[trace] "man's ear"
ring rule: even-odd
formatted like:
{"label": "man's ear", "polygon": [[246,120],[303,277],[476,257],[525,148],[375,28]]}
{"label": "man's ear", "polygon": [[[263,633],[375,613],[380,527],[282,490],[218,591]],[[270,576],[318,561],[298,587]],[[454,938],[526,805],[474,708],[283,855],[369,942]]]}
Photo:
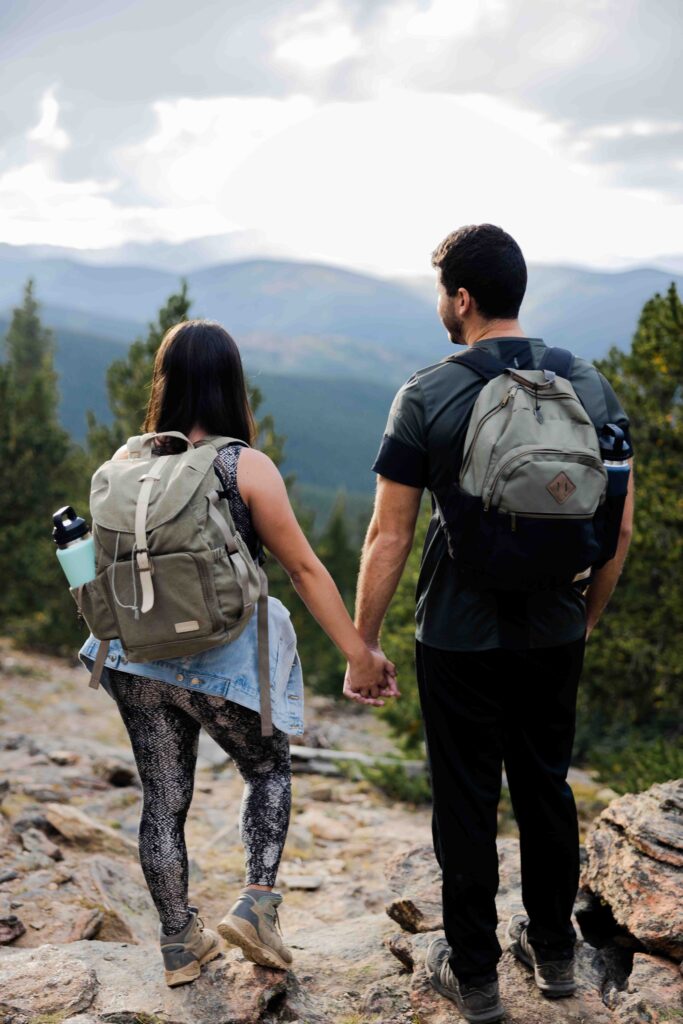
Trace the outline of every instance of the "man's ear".
{"label": "man's ear", "polygon": [[458,316],[462,317],[474,309],[474,301],[471,295],[467,289],[460,287],[455,297],[455,308]]}

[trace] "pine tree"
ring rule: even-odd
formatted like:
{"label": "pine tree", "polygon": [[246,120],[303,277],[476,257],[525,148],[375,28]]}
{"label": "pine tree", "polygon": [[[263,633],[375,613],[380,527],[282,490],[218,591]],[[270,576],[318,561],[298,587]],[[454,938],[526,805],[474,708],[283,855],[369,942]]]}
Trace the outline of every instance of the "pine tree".
{"label": "pine tree", "polygon": [[107,388],[109,404],[113,419],[111,425],[98,424],[92,410],[87,412],[88,433],[87,438],[88,448],[97,464],[109,459],[128,437],[141,432],[149,396],[155,355],[166,331],[177,323],[187,320],[191,302],[188,296],[187,282],[182,280],[179,292],[172,294],[158,313],[156,321],[149,324],[147,338],[133,341],[125,357],[112,363],[107,372]]}
{"label": "pine tree", "polygon": [[332,576],[348,608],[352,609],[358,570],[359,554],[350,541],[344,492],[340,492],[335,500],[325,528],[316,547],[317,553]]}
{"label": "pine tree", "polygon": [[[106,460],[130,437],[142,431],[149,396],[156,353],[167,330],[188,319],[192,301],[189,297],[187,282],[181,279],[180,291],[171,294],[159,311],[156,321],[149,324],[147,336],[132,343],[125,357],[112,363],[107,372],[107,389],[112,418],[111,426],[99,423],[91,410],[87,412],[88,433],[86,443],[96,465]],[[284,436],[277,434],[272,416],[268,415],[257,421],[259,447],[267,453],[277,465],[283,460]],[[262,403],[261,391],[247,383],[250,402],[254,415]]]}
{"label": "pine tree", "polygon": [[72,444],[66,431],[59,425],[57,376],[53,367],[54,345],[52,333],[42,325],[32,279],[26,284],[22,306],[15,308],[5,340],[6,361],[0,368],[0,490],[3,504],[0,537],[0,573],[4,582],[0,594],[0,609],[5,627],[18,641],[47,647],[66,646],[76,637],[74,606],[57,563],[50,535],[52,514],[62,505],[84,503],[86,475],[82,451]]}
{"label": "pine tree", "polygon": [[630,351],[624,353],[613,346],[604,360],[595,363],[613,386],[630,420],[634,451],[635,509],[634,533],[626,563],[612,600],[588,643],[582,686],[582,699],[587,721],[593,724],[592,736],[637,728],[649,732],[671,728],[679,721],[683,687],[683,502],[683,306],[673,283],[666,295],[656,294],[643,308]]}

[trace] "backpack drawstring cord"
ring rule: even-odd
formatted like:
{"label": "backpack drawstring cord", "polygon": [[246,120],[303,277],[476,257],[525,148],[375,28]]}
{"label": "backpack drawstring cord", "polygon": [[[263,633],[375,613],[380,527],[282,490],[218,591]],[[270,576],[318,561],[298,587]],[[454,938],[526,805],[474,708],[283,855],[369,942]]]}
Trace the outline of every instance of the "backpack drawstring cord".
{"label": "backpack drawstring cord", "polygon": [[135,574],[134,551],[131,554],[131,573],[132,579],[133,601],[132,605],[126,604],[120,601],[116,592],[115,581],[116,569],[117,563],[120,534],[117,530],[112,571],[112,594],[116,603],[120,608],[133,610],[134,616],[136,620],[140,618],[140,610],[138,605],[137,586]]}

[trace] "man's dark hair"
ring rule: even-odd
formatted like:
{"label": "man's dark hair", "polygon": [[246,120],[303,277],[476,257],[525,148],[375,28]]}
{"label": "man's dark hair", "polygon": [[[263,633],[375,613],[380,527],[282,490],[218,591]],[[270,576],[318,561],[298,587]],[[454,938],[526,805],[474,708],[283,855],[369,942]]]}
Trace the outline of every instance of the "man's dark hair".
{"label": "man's dark hair", "polygon": [[499,227],[489,224],[463,226],[447,236],[434,251],[431,258],[432,266],[440,269],[442,282],[448,295],[455,296],[459,288],[465,288],[475,300],[480,314],[485,317],[512,319],[517,318],[527,283],[527,269],[521,249],[513,238]]}

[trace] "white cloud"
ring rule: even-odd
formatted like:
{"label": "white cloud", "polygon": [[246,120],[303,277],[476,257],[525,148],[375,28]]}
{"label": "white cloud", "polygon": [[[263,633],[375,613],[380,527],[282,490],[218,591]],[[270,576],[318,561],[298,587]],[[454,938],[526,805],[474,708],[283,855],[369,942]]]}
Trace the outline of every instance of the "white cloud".
{"label": "white cloud", "polygon": [[39,121],[26,137],[30,140],[56,150],[65,150],[69,144],[68,136],[58,123],[60,107],[55,94],[55,87],[53,86],[44,93],[42,97]]}
{"label": "white cloud", "polygon": [[154,105],[159,127],[144,143],[117,150],[117,161],[124,171],[134,177],[138,188],[147,194],[152,201],[155,197],[181,208],[186,203],[211,205],[217,202],[232,171],[247,159],[266,141],[310,116],[313,109],[313,101],[303,96],[282,99],[233,97],[218,99],[163,101]]}
{"label": "white cloud", "polygon": [[163,238],[170,241],[182,241],[189,237],[218,233],[229,230],[230,226],[215,208],[199,205],[158,205],[153,208],[146,204],[122,206],[114,200],[118,182],[114,181],[104,182],[88,179],[65,182],[56,177],[52,164],[36,160],[0,174],[0,206],[3,210],[3,241],[16,245],[36,243],[71,246],[77,248],[95,248],[122,243],[129,240],[144,241],[154,238]]}
{"label": "white cloud", "polygon": [[273,56],[275,60],[295,67],[305,72],[319,73],[357,54],[360,49],[360,41],[343,15],[337,3],[325,2],[313,10],[305,11],[292,19],[290,14],[275,27],[273,34],[275,45]]}
{"label": "white cloud", "polygon": [[389,7],[377,27],[382,36],[412,40],[429,40],[440,41],[471,37],[484,28],[506,24],[509,19],[509,8],[506,0],[470,0],[465,4],[454,4],[452,0],[435,0],[430,4],[416,6],[414,0],[405,0]]}
{"label": "white cloud", "polygon": [[395,91],[369,103],[327,104],[309,118],[265,143],[231,174],[220,204],[225,213],[237,201],[244,221],[266,228],[273,240],[291,245],[307,256],[389,272],[426,270],[431,249],[448,231],[462,223],[489,221],[500,224],[517,236],[530,259],[565,260],[606,265],[630,258],[645,259],[662,251],[677,251],[683,231],[683,210],[668,208],[626,189],[607,188],[601,181],[599,169],[582,166],[569,157],[558,134],[541,120],[522,115],[507,104]]}
{"label": "white cloud", "polygon": [[[680,250],[683,136],[676,82],[683,66],[673,54],[671,13],[680,0],[660,0],[657,17],[648,15],[644,0],[472,0],[464,5],[447,0],[298,0],[289,5],[231,0],[218,11],[202,0],[192,12],[177,0],[143,0],[105,13],[75,0],[70,24],[25,19],[14,55],[6,36],[0,40],[14,72],[5,107],[11,132],[0,155],[0,202],[7,209],[5,240],[103,246],[141,238],[180,239],[238,229],[253,230],[304,258],[317,258],[389,271],[423,269],[433,243],[457,223],[493,219],[518,234],[530,257],[604,264]],[[122,59],[122,39],[127,39],[128,69]]]}

